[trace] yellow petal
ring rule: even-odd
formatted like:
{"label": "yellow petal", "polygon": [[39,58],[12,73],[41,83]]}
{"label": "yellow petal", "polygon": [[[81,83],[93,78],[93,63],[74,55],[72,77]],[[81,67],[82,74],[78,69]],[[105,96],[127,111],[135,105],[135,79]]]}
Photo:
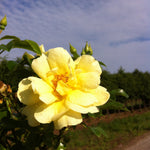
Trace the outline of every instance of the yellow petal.
{"label": "yellow petal", "polygon": [[94,89],[98,87],[100,83],[100,77],[98,73],[96,72],[90,72],[86,73],[81,73],[77,74],[78,82],[78,84],[82,87],[80,88],[90,89]]}
{"label": "yellow petal", "polygon": [[95,103],[98,102],[98,101],[95,96],[91,95],[93,94],[83,92],[79,90],[74,90],[70,92],[67,97],[67,101],[69,101],[74,104],[87,107],[87,106],[91,106]]}
{"label": "yellow petal", "polygon": [[87,55],[82,55],[82,56],[78,58],[75,62],[76,66],[76,69],[82,69],[83,72],[96,72],[100,75],[102,72],[101,68],[98,61],[95,60],[93,56]]}
{"label": "yellow petal", "polygon": [[43,80],[39,78],[34,77],[30,77],[28,78],[31,82],[32,80],[31,84],[32,88],[34,92],[34,93],[39,95],[39,99],[44,102],[44,103],[49,104],[55,101],[56,99],[57,101],[57,97],[52,94],[53,92],[53,88]]}
{"label": "yellow petal", "polygon": [[17,94],[17,95],[21,103],[22,102],[24,104],[28,105],[32,105],[38,102],[39,101],[39,97],[38,94],[35,94],[32,88],[31,84],[31,80],[30,80],[27,78],[23,79],[19,84]]}
{"label": "yellow petal", "polygon": [[41,96],[40,94],[39,99],[46,104],[50,104],[56,101],[57,99],[57,97],[51,93],[47,93],[42,95]]}
{"label": "yellow petal", "polygon": [[68,127],[67,126],[80,124],[82,121],[82,117],[80,113],[79,113],[71,110],[67,112],[58,119],[59,120],[54,121],[55,129],[59,129],[58,130],[64,127]]}
{"label": "yellow petal", "polygon": [[57,68],[57,72],[58,74],[71,73],[71,70],[73,65],[73,61],[71,57],[68,52],[64,49],[60,47],[52,49],[51,48],[48,52],[48,61],[51,69]]}
{"label": "yellow petal", "polygon": [[44,45],[43,44],[39,46],[40,48],[41,53],[44,53],[45,52]]}
{"label": "yellow petal", "polygon": [[100,111],[97,109],[98,108],[93,105],[96,103],[97,103],[97,101],[96,97],[91,94],[82,92],[78,90],[75,90],[70,93],[69,94],[66,99],[65,103],[67,107],[74,111],[81,113],[94,113]]}
{"label": "yellow petal", "polygon": [[69,110],[64,106],[64,102],[62,101],[59,102],[56,102],[52,104],[48,105],[44,104],[38,107],[35,112],[34,116],[37,121],[41,123],[50,123],[52,121],[56,120],[67,111]]}
{"label": "yellow petal", "polygon": [[88,113],[95,113],[99,112],[98,108],[95,106],[90,106],[86,107],[71,103],[70,101],[66,101],[66,105],[72,110],[77,112],[85,114]]}
{"label": "yellow petal", "polygon": [[98,87],[98,88],[88,91],[95,96],[97,98],[98,102],[95,103],[95,106],[99,106],[105,104],[109,99],[110,95],[106,88],[105,88],[101,86]]}
{"label": "yellow petal", "polygon": [[40,104],[41,106],[41,102],[37,103],[36,104],[24,107],[22,113],[23,114],[27,116],[28,123],[29,125],[34,127],[40,125],[40,123],[34,118],[34,114],[35,110],[39,107]]}
{"label": "yellow petal", "polygon": [[48,79],[47,74],[50,70],[49,63],[48,65],[47,57],[43,54],[38,58],[33,60],[33,61],[31,66],[35,73],[41,78],[47,81]]}
{"label": "yellow petal", "polygon": [[68,84],[66,84],[62,81],[61,80],[57,82],[57,86],[56,90],[59,94],[63,96],[67,94],[67,92],[68,94],[71,89],[66,85]]}

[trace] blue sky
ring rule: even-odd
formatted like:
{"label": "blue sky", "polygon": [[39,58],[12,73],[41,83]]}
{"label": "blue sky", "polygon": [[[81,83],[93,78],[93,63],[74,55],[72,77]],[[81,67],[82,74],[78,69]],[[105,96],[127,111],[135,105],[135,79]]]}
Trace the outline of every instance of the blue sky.
{"label": "blue sky", "polygon": [[[90,43],[94,51],[94,57],[99,60],[104,62],[107,66],[105,69],[111,72],[116,72],[121,65],[125,70],[130,72],[137,68],[142,71],[150,71],[150,10],[149,8],[150,4],[150,0],[0,0],[0,19],[6,14],[7,15],[8,25],[6,29],[0,36],[9,35],[13,35],[17,36],[23,40],[28,39],[36,41],[39,45],[43,43],[46,50],[56,47],[63,47],[69,51],[69,43],[71,43],[80,53],[85,44],[87,40]],[[16,49],[9,53],[4,53],[3,55],[7,56],[9,59],[13,59],[17,57],[22,56],[25,51],[24,50]]]}

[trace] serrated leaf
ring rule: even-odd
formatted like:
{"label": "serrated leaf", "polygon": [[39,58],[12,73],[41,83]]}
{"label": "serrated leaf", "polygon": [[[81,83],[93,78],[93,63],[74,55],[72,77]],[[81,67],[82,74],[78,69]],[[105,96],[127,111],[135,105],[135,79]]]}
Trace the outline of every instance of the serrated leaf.
{"label": "serrated leaf", "polygon": [[27,41],[32,48],[35,53],[40,54],[41,54],[41,51],[38,44],[36,42],[29,40],[24,40]]}
{"label": "serrated leaf", "polygon": [[0,40],[12,39],[16,40],[20,40],[18,37],[9,35],[5,35],[7,36],[3,36],[1,39],[0,37]]}
{"label": "serrated leaf", "polygon": [[13,40],[11,41],[6,45],[8,49],[9,52],[12,48],[20,48],[30,50],[32,51],[32,48],[28,42],[24,41],[17,40]]}
{"label": "serrated leaf", "polygon": [[102,134],[104,137],[108,137],[105,131],[100,127],[89,127],[92,132],[98,137],[101,137]]}
{"label": "serrated leaf", "polygon": [[11,40],[10,39],[12,40],[10,41],[5,45],[4,44],[0,45],[0,49],[9,51],[13,48],[18,48],[25,49],[35,52],[37,54],[41,54],[41,51],[38,44],[35,42],[31,40],[20,40],[18,37],[14,36],[7,35],[3,37],[0,39],[0,40],[4,40],[6,39],[9,40],[7,39]]}

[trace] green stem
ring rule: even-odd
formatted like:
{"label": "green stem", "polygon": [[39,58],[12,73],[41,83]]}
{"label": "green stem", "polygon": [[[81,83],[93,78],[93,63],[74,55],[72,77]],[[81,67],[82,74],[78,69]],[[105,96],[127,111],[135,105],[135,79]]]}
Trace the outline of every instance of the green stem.
{"label": "green stem", "polygon": [[9,99],[6,97],[4,97],[5,102],[6,100],[6,104],[9,114],[9,116],[13,117],[12,116],[12,111],[11,111]]}
{"label": "green stem", "polygon": [[1,52],[0,50],[0,54],[1,54],[5,51],[3,49]]}

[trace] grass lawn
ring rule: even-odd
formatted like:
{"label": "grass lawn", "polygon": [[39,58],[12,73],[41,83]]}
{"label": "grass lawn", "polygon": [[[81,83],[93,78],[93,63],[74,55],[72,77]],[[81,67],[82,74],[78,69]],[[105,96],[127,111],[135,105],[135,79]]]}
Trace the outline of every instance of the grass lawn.
{"label": "grass lawn", "polygon": [[67,150],[111,150],[117,146],[118,145],[123,144],[123,145],[127,143],[136,136],[142,135],[144,133],[148,131],[150,131],[150,111],[142,114],[139,114],[125,118],[119,119],[115,119],[112,121],[108,123],[108,122],[101,121],[95,126],[101,128],[105,131],[106,135],[105,136],[103,135],[99,137],[95,136],[91,130],[87,129],[87,128],[70,131],[67,136],[69,136],[70,140],[68,144],[67,145]]}

